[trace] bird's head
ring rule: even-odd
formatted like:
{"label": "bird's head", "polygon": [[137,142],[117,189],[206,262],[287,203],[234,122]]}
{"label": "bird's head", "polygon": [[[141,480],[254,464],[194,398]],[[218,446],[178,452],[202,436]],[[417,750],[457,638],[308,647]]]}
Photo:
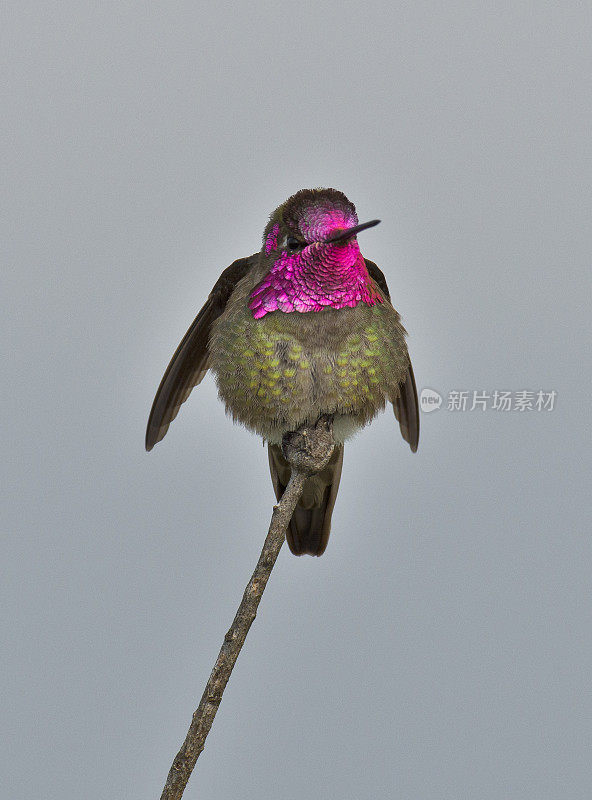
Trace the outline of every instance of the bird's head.
{"label": "bird's head", "polygon": [[381,301],[370,279],[356,239],[357,233],[380,222],[376,220],[359,225],[355,207],[342,192],[332,189],[303,189],[292,196],[273,213],[264,232],[262,254],[268,273],[251,293],[249,307],[256,319],[272,311],[297,312],[319,311],[327,307],[336,309],[348,306],[353,307],[360,302],[371,304]]}
{"label": "bird's head", "polygon": [[263,253],[274,261],[281,259],[297,264],[303,259],[313,262],[321,268],[325,259],[350,261],[359,251],[356,235],[360,231],[378,224],[379,219],[359,225],[354,204],[341,192],[332,188],[320,189],[303,189],[293,195],[273,212],[264,233],[263,242]]}

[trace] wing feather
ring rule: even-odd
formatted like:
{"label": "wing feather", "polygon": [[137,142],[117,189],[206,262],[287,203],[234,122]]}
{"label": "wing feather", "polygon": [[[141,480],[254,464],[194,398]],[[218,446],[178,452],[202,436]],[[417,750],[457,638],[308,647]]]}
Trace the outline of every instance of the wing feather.
{"label": "wing feather", "polygon": [[[416,385],[411,360],[404,380],[401,384],[398,397],[394,399],[393,404],[394,413],[399,425],[403,439],[409,443],[412,453],[417,451],[419,436],[419,408]],[[370,276],[390,302],[390,295],[385,276],[375,263],[366,259],[365,262]]]}
{"label": "wing feather", "polygon": [[209,366],[209,358],[208,343],[212,324],[223,311],[236,285],[253,264],[255,256],[237,260],[224,271],[216,283],[206,302],[198,314],[177,348],[166,370],[156,393],[148,421],[145,444],[148,451],[165,436],[170,424],[176,416],[181,406],[189,396],[193,388],[201,382]]}

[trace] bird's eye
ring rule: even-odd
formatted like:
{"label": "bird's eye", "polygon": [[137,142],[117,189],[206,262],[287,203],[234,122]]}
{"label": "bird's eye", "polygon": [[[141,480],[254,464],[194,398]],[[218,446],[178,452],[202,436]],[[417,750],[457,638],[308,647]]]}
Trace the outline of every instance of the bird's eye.
{"label": "bird's eye", "polygon": [[287,241],[287,246],[290,251],[294,252],[300,249],[304,246],[304,243],[300,241],[300,240],[293,236],[288,236]]}

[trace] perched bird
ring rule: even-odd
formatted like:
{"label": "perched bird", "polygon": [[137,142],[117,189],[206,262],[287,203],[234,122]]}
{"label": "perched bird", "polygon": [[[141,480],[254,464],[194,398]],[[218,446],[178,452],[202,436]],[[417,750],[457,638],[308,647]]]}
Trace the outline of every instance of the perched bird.
{"label": "perched bird", "polygon": [[234,262],[222,273],[204,305],[178,347],[159,385],[148,421],[145,446],[148,451],[163,438],[180,407],[210,367],[215,373],[219,394],[232,417],[267,441],[272,482],[279,500],[290,478],[290,468],[281,451],[282,436],[306,423],[314,424],[320,415],[331,415],[336,446],[327,468],[308,479],[287,531],[288,545],[294,554],[322,555],[326,547],[343,464],[343,441],[371,420],[390,400],[403,437],[416,452],[419,433],[417,392],[400,317],[391,304],[385,277],[377,265],[361,256],[356,234],[380,221],[359,224],[354,206],[342,192],[332,189],[301,189],[273,212],[263,234],[262,251]]}

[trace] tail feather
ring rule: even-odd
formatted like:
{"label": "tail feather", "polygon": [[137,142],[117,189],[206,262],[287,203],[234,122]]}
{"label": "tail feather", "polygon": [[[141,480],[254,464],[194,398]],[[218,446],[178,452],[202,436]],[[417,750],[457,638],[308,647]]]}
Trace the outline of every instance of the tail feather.
{"label": "tail feather", "polygon": [[[286,534],[287,541],[291,551],[296,555],[309,554],[319,556],[325,551],[329,537],[332,513],[335,503],[341,475],[343,460],[343,445],[336,446],[329,462],[324,470],[306,480],[301,498],[290,521]],[[278,445],[268,445],[268,451],[271,476],[276,498],[280,499],[288,483],[291,470]]]}

